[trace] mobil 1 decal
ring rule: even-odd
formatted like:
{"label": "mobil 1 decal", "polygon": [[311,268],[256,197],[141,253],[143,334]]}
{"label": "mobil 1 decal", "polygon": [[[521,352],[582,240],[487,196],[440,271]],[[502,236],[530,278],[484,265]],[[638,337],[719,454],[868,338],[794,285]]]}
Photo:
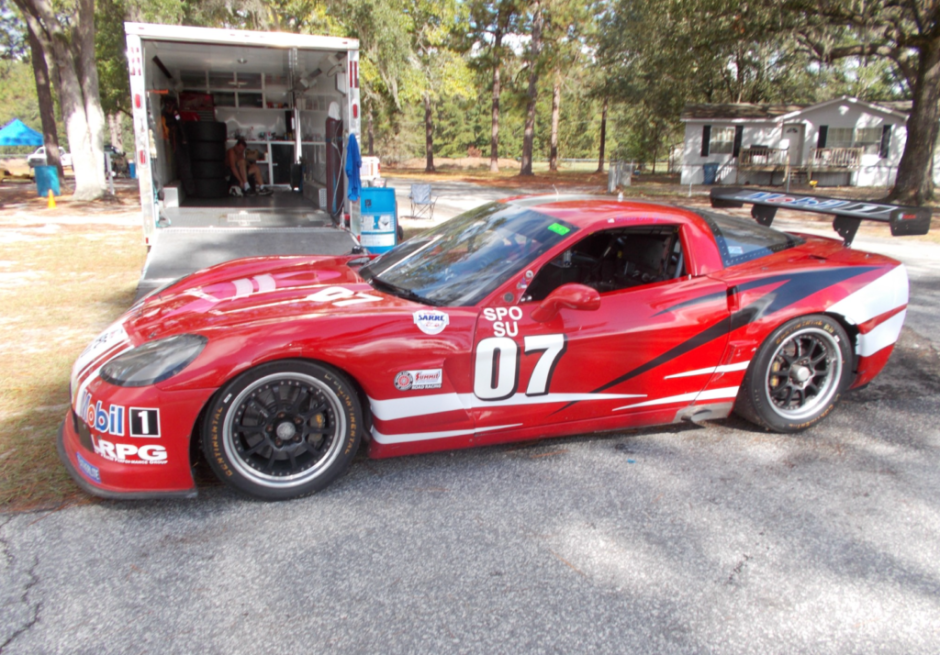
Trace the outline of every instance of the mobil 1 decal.
{"label": "mobil 1 decal", "polygon": [[109,434],[117,436],[123,436],[125,432],[125,407],[116,405],[104,405],[101,400],[95,401],[91,394],[86,390],[82,395],[78,405],[78,415],[83,418],[89,428],[103,434]]}
{"label": "mobil 1 decal", "polygon": [[130,423],[130,429],[129,433],[131,437],[154,438],[160,438],[160,431],[159,410],[155,408],[140,408],[132,407],[129,409]]}

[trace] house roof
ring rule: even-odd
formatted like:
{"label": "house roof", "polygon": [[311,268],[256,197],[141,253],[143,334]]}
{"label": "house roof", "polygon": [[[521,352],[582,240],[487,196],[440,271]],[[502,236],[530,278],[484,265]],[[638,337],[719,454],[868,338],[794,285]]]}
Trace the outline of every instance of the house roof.
{"label": "house roof", "polygon": [[863,101],[846,95],[823,102],[810,104],[765,104],[743,103],[711,104],[688,104],[680,115],[680,120],[687,121],[720,120],[731,121],[764,122],[768,121],[775,122],[779,119],[790,119],[808,110],[820,107],[837,102],[847,102],[864,105],[905,118],[911,109],[912,101],[886,101],[878,103]]}
{"label": "house roof", "polygon": [[913,104],[911,100],[904,100],[900,101],[880,101],[874,104],[881,106],[906,115],[910,113]]}
{"label": "house roof", "polygon": [[730,103],[726,104],[692,104],[686,105],[680,116],[680,120],[734,119],[771,120],[779,116],[804,109],[807,105],[767,104],[739,103]]}

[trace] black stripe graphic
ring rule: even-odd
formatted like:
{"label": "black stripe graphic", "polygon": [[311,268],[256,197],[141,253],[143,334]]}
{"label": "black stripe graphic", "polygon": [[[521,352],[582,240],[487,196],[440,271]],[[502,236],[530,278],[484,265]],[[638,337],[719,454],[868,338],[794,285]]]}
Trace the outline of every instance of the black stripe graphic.
{"label": "black stripe graphic", "polygon": [[[593,390],[592,394],[602,392],[666,363],[703,345],[783,309],[821,290],[876,269],[878,267],[842,267],[767,277],[737,285],[739,290],[748,290],[783,281],[783,284],[754,302],[712,325],[696,335],[644,364]],[[677,308],[714,300],[721,294],[712,293],[691,301],[685,301],[659,313],[663,313]],[[563,411],[581,401],[573,401],[556,410],[553,414]]]}

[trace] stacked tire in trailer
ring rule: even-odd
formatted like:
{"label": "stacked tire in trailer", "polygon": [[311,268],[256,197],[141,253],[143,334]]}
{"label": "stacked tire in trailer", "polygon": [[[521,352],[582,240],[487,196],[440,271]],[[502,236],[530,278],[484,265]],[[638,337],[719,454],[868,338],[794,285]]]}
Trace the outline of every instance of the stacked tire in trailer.
{"label": "stacked tire in trailer", "polygon": [[195,121],[185,123],[185,127],[190,157],[190,165],[193,182],[193,197],[210,199],[223,197],[228,194],[228,185],[226,181],[225,162],[227,129],[225,122],[211,121]]}

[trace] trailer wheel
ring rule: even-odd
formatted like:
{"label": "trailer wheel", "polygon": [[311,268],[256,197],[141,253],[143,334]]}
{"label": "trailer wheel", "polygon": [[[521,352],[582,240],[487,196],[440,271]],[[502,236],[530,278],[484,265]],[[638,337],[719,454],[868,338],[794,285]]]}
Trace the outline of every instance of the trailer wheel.
{"label": "trailer wheel", "polygon": [[227,137],[227,126],[225,122],[215,121],[197,121],[184,123],[184,129],[190,142],[220,142],[224,143]]}
{"label": "trailer wheel", "polygon": [[190,157],[193,162],[200,161],[223,161],[225,156],[226,150],[224,142],[212,142],[196,141],[189,144]]}

